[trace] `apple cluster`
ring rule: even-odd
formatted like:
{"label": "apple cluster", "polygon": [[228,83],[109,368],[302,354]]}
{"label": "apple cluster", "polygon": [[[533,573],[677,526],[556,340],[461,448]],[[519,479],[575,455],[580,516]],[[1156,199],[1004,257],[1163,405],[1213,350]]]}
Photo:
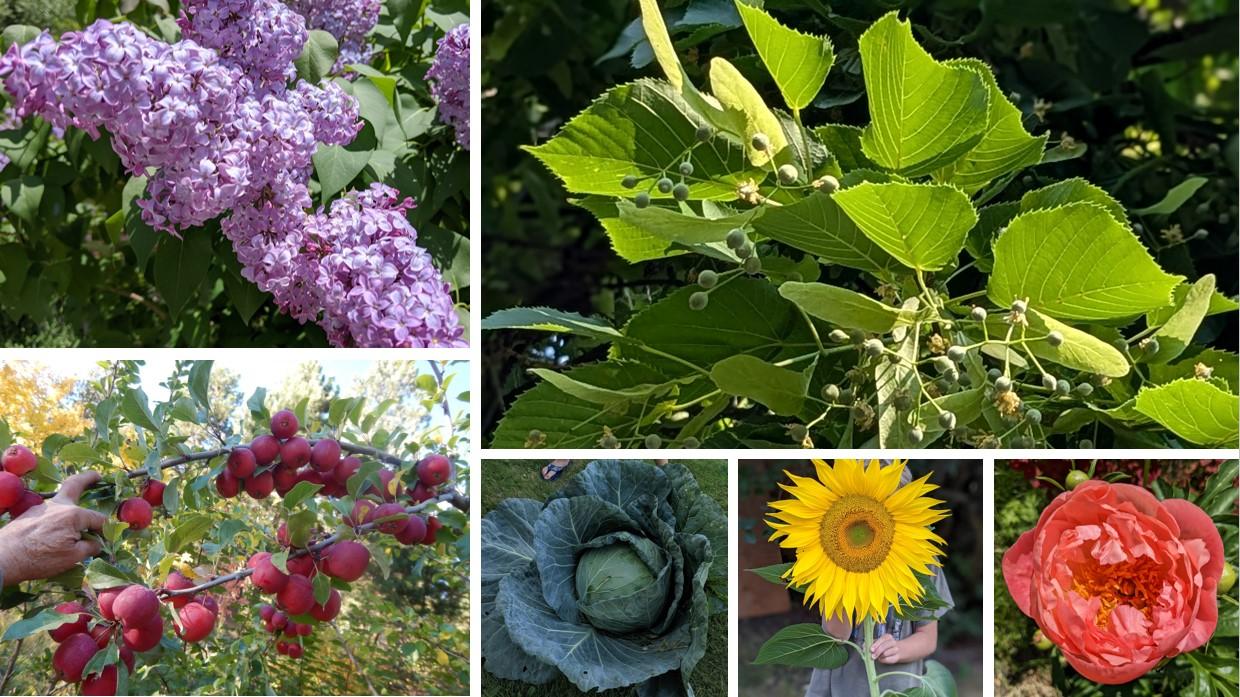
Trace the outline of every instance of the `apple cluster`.
{"label": "apple cluster", "polygon": [[25,446],[15,444],[5,449],[0,459],[0,514],[9,513],[11,519],[16,519],[30,509],[43,503],[43,497],[25,486],[23,478],[37,468],[37,459],[34,453]]}
{"label": "apple cluster", "polygon": [[[58,645],[53,655],[52,665],[57,678],[71,684],[78,684],[82,695],[116,695],[119,667],[122,663],[131,674],[137,654],[155,649],[163,638],[164,624],[159,596],[154,590],[137,584],[98,590],[90,608],[76,601],[62,603],[55,608],[58,613],[75,616],[72,620],[50,630],[49,635]],[[175,613],[174,633],[185,643],[201,642],[213,631],[220,610],[217,601],[208,594],[188,594],[167,598],[167,602]],[[115,640],[118,644],[119,663],[104,666],[98,673],[86,675],[86,668],[97,653],[106,649]],[[166,589],[177,590],[193,587],[193,583],[177,571],[169,575]]]}

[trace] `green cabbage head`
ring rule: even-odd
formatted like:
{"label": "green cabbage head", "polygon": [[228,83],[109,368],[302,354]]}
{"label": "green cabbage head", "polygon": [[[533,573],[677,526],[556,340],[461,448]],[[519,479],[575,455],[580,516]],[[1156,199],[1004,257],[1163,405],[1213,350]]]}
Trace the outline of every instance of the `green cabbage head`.
{"label": "green cabbage head", "polygon": [[710,614],[721,611],[726,594],[726,516],[715,501],[702,493],[688,468],[674,463],[661,468],[639,461],[594,461],[546,503],[524,499],[503,500],[483,521],[483,657],[485,670],[498,677],[540,685],[562,675],[584,691],[633,687],[641,697],[691,695],[688,678],[705,653]]}

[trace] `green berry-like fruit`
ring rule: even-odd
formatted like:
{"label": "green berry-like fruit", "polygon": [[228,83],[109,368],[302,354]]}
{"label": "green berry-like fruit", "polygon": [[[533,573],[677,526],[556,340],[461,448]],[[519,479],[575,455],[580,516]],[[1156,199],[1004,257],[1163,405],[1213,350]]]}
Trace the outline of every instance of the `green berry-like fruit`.
{"label": "green berry-like fruit", "polygon": [[707,269],[700,272],[698,276],[697,282],[700,287],[706,289],[710,289],[716,286],[718,282],[718,275],[715,271]]}
{"label": "green berry-like fruit", "polygon": [[1227,594],[1235,584],[1237,580],[1237,570],[1230,562],[1225,562],[1217,586],[1217,592],[1220,594]]}
{"label": "green berry-like fruit", "polygon": [[656,187],[660,193],[667,194],[672,191],[674,183],[670,178],[664,177],[657,180]]}
{"label": "green berry-like fruit", "polygon": [[709,302],[709,296],[707,293],[698,291],[690,295],[689,300],[689,305],[690,309],[697,311],[705,309]]}
{"label": "green berry-like fruit", "polygon": [[789,164],[783,164],[777,170],[777,175],[781,184],[788,185],[796,183],[799,178],[799,172],[795,165]]}
{"label": "green berry-like fruit", "polygon": [[1058,384],[1058,380],[1052,375],[1046,373],[1042,373],[1041,378],[1042,386],[1048,390],[1055,390]]}
{"label": "green berry-like fruit", "polygon": [[877,339],[870,339],[864,342],[864,349],[867,354],[872,357],[877,357],[883,353],[883,343]]}
{"label": "green berry-like fruit", "polygon": [[865,333],[858,329],[853,329],[848,332],[850,341],[856,345],[860,345],[864,343],[865,339]]}
{"label": "green berry-like fruit", "polygon": [[1082,449],[1091,449],[1095,446],[1091,439],[1081,439],[1078,444],[1078,447]]}
{"label": "green berry-like fruit", "polygon": [[738,247],[734,250],[737,256],[742,260],[750,257],[753,253],[753,247],[747,243]]}
{"label": "green berry-like fruit", "polygon": [[657,449],[661,447],[662,441],[660,437],[656,434],[650,434],[645,437],[644,442],[646,449]]}
{"label": "green berry-like fruit", "polygon": [[631,189],[636,187],[638,181],[636,176],[632,175],[625,175],[622,180],[621,183],[624,188]]}
{"label": "green berry-like fruit", "polygon": [[755,133],[751,139],[751,145],[754,150],[761,151],[765,151],[769,149],[771,144],[767,135],[763,133]]}
{"label": "green berry-like fruit", "polygon": [[697,127],[695,135],[696,139],[700,142],[705,142],[709,140],[713,137],[713,129],[709,126],[704,126]]}
{"label": "green berry-like fruit", "polygon": [[686,437],[682,442],[682,447],[686,449],[694,449],[699,448],[701,444],[700,440],[694,437]]}
{"label": "green berry-like fruit", "polygon": [[1050,346],[1055,347],[1062,345],[1064,339],[1062,334],[1058,331],[1052,331],[1047,335],[1046,340]]}
{"label": "green berry-like fruit", "polygon": [[1081,383],[1076,386],[1074,390],[1079,396],[1086,397],[1092,394],[1094,388],[1092,384],[1088,383]]}
{"label": "green berry-like fruit", "polygon": [[831,175],[825,175],[814,181],[814,185],[818,191],[829,194],[835,192],[840,188],[840,184],[837,178]]}
{"label": "green berry-like fruit", "polygon": [[1041,413],[1038,409],[1030,408],[1025,414],[1025,419],[1032,424],[1040,424],[1043,418]]}
{"label": "green berry-like fruit", "polygon": [[841,390],[836,384],[828,384],[822,388],[821,393],[825,401],[832,403],[837,403],[841,395]]}
{"label": "green berry-like fruit", "polygon": [[954,369],[954,363],[949,357],[943,356],[938,356],[933,359],[932,363],[935,369],[941,374],[946,372],[946,371]]}
{"label": "green berry-like fruit", "polygon": [[1148,355],[1152,355],[1157,354],[1160,348],[1159,342],[1156,338],[1152,337],[1141,343],[1142,350]]}
{"label": "green berry-like fruit", "polygon": [[1034,444],[1034,440],[1024,435],[1020,435],[1012,439],[1011,443],[1011,447],[1019,449],[1023,449],[1032,448]]}
{"label": "green berry-like fruit", "polygon": [[842,344],[849,340],[849,335],[844,331],[840,329],[834,329],[828,334],[828,338],[833,342]]}
{"label": "green berry-like fruit", "polygon": [[755,274],[759,272],[762,267],[760,259],[756,256],[752,256],[744,260],[743,268],[746,273]]}
{"label": "green berry-like fruit", "polygon": [[988,378],[992,381],[997,380],[1002,374],[1002,370],[1001,372],[998,368],[992,368],[987,371]]}
{"label": "green berry-like fruit", "polygon": [[1067,396],[1071,391],[1071,383],[1065,379],[1058,379],[1054,388],[1056,393],[1061,396]]}
{"label": "green berry-like fruit", "polygon": [[1065,481],[1066,488],[1070,489],[1074,489],[1085,482],[1090,480],[1090,476],[1085,472],[1080,470],[1074,469],[1067,474]]}
{"label": "green berry-like fruit", "polygon": [[996,390],[1000,393],[1004,393],[1010,391],[1012,387],[1012,382],[1010,378],[1001,375],[1000,377],[996,379],[994,385]]}
{"label": "green berry-like fruit", "polygon": [[806,426],[802,424],[793,424],[788,427],[789,434],[794,443],[800,443],[804,441],[808,435],[808,430]]}
{"label": "green berry-like fruit", "polygon": [[954,362],[961,362],[966,357],[966,351],[963,347],[957,346],[951,346],[947,352],[947,357]]}
{"label": "green berry-like fruit", "polygon": [[914,445],[919,444],[924,440],[924,433],[922,429],[917,426],[910,428],[907,434],[908,441]]}
{"label": "green berry-like fruit", "polygon": [[688,185],[682,183],[678,183],[673,187],[672,192],[673,197],[678,201],[685,201],[689,199],[690,191]]}
{"label": "green berry-like fruit", "polygon": [[634,203],[637,208],[642,209],[648,207],[651,201],[651,198],[648,192],[639,192],[634,199]]}
{"label": "green berry-like fruit", "polygon": [[1026,301],[1017,299],[1013,301],[1011,305],[1012,311],[1019,313],[1024,313],[1028,310],[1028,305]]}
{"label": "green berry-like fruit", "polygon": [[599,443],[602,448],[609,449],[614,449],[619,447],[620,445],[619,441],[612,435],[609,434],[600,439]]}
{"label": "green berry-like fruit", "polygon": [[938,419],[941,426],[946,430],[951,430],[955,428],[957,421],[956,415],[952,412],[948,411],[944,411],[939,415]]}
{"label": "green berry-like fruit", "polygon": [[1032,642],[1037,649],[1044,651],[1048,651],[1053,647],[1053,643],[1047,638],[1043,632],[1039,629],[1033,633]]}
{"label": "green berry-like fruit", "polygon": [[971,318],[976,321],[985,321],[988,314],[986,309],[979,306],[972,307],[970,314]]}
{"label": "green berry-like fruit", "polygon": [[678,166],[678,170],[682,176],[692,176],[694,172],[694,167],[691,162],[685,161]]}
{"label": "green berry-like fruit", "polygon": [[747,240],[747,237],[743,229],[736,228],[729,231],[725,239],[725,241],[728,247],[734,250],[746,244]]}

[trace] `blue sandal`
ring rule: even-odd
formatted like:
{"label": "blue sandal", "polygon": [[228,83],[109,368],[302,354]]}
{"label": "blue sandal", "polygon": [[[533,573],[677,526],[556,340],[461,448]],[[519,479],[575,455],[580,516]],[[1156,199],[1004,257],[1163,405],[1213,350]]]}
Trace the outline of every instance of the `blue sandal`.
{"label": "blue sandal", "polygon": [[567,462],[560,464],[552,462],[544,467],[540,474],[544,480],[549,482],[558,479],[566,469],[570,466],[571,462]]}

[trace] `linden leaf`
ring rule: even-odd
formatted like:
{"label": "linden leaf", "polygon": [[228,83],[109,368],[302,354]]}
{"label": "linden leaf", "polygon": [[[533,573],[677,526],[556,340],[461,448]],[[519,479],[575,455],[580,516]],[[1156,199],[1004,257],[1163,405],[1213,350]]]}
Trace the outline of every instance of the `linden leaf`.
{"label": "linden leaf", "polygon": [[1166,363],[1178,357],[1188,346],[1206,316],[1215,293],[1215,277],[1208,273],[1193,284],[1177,303],[1175,311],[1153,335],[1158,342],[1158,349],[1153,355],[1144,357],[1144,363]]}
{"label": "linden leaf", "polygon": [[[751,163],[756,166],[763,167],[788,147],[788,141],[779,120],[765,103],[761,96],[748,80],[727,60],[716,57],[711,60],[709,74],[712,93],[727,110],[739,113],[743,117],[744,129],[741,134]],[[770,143],[764,150],[757,150],[751,141],[756,134],[764,134]]]}
{"label": "linden leaf", "polygon": [[1159,267],[1138,239],[1103,207],[1093,203],[1072,203],[1057,208],[1026,212],[1014,218],[993,245],[995,261],[987,290],[989,298],[1001,307],[1009,306],[1013,300],[1028,298],[1029,305],[1051,316],[1069,319],[1094,320],[1128,317],[1166,305],[1181,277],[1169,275]]}
{"label": "linden leaf", "polygon": [[981,140],[961,158],[935,173],[935,179],[957,185],[970,194],[976,193],[994,179],[1040,163],[1048,135],[1033,136],[1024,129],[1022,112],[1006,98],[996,81],[992,70],[977,58],[947,61],[947,65],[967,68],[980,77],[985,85],[989,95],[987,121]]}
{"label": "linden leaf", "polygon": [[756,232],[811,254],[828,262],[876,273],[898,268],[899,263],[881,247],[865,235],[829,195],[815,193],[790,205],[769,208],[764,216],[753,223]]}
{"label": "linden leaf", "polygon": [[808,35],[784,26],[763,10],[737,0],[736,7],[754,45],[789,107],[796,112],[808,106],[821,89],[834,60],[833,46],[828,38]]}
{"label": "linden leaf", "polygon": [[968,197],[960,190],[948,185],[914,184],[895,182],[878,184],[867,182],[837,192],[832,198],[868,237],[907,267],[922,270],[937,270],[955,260],[964,246],[965,236],[977,221],[977,215]]}
{"label": "linden leaf", "polygon": [[914,39],[909,22],[901,20],[893,10],[871,25],[858,40],[871,122],[863,133],[862,144],[865,155],[878,164],[908,176],[920,176],[950,164],[979,143],[987,123],[988,92],[981,78],[969,67],[945,65],[934,60]]}
{"label": "linden leaf", "polygon": [[1226,392],[1207,380],[1183,379],[1168,384],[1143,388],[1136,396],[1136,410],[1164,426],[1177,435],[1193,444],[1207,446],[1236,446],[1240,425],[1237,420],[1237,415],[1240,411],[1240,397]]}
{"label": "linden leaf", "polygon": [[812,316],[839,327],[859,329],[876,334],[890,333],[895,327],[912,325],[914,313],[889,306],[874,299],[851,290],[827,284],[787,282],[778,287],[780,294]]}
{"label": "linden leaf", "polygon": [[725,393],[749,398],[762,404],[776,414],[783,416],[795,415],[800,410],[805,398],[808,384],[808,376],[803,373],[774,365],[749,355],[742,354],[730,357],[717,362],[711,369],[711,380]]}

